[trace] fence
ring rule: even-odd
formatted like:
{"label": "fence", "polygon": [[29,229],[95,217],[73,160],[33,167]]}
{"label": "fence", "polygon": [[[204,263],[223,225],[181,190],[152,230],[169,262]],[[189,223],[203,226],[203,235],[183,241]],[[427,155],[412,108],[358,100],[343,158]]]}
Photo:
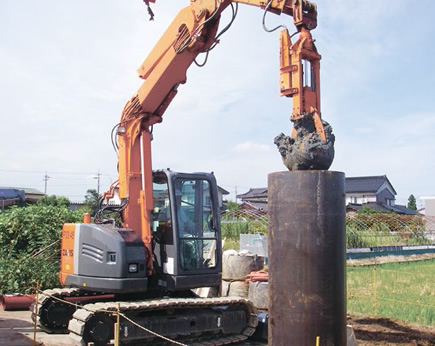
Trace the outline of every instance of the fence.
{"label": "fence", "polygon": [[348,311],[403,320],[431,326],[435,326],[435,274],[435,259],[423,261],[367,265],[361,266],[347,266],[347,303]]}
{"label": "fence", "polygon": [[[346,236],[348,249],[361,248],[367,248],[381,246],[397,246],[428,245],[435,244],[435,217],[428,217],[404,215],[375,213],[371,214],[362,214],[354,213],[346,215]],[[226,211],[221,216],[222,237],[228,240],[226,248],[237,246],[240,234],[257,234],[266,235],[268,217],[267,212],[246,210],[239,210],[237,211]]]}
{"label": "fence", "polygon": [[346,216],[346,226],[347,248],[366,248],[380,246],[398,246],[421,245],[429,245],[435,243],[435,217],[428,217],[392,214],[384,214],[374,213],[372,214],[350,214]]}
{"label": "fence", "polygon": [[[348,311],[405,320],[426,325],[435,325],[435,274],[435,259],[417,262],[393,263],[379,265],[372,259],[372,265],[357,266],[347,265],[347,297]],[[348,249],[388,246],[403,247],[415,245],[428,245],[435,244],[435,217],[409,216],[393,214],[351,214],[346,216],[346,236]],[[233,240],[229,246],[238,245],[238,240],[241,233],[258,234],[260,237],[267,234],[267,214],[263,212],[244,211],[228,211],[222,214],[222,236]]]}

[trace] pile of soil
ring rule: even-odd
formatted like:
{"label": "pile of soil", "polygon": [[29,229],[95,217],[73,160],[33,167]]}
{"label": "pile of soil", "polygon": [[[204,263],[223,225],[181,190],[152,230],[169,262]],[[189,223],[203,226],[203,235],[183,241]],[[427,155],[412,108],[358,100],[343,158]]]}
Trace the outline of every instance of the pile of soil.
{"label": "pile of soil", "polygon": [[393,345],[408,345],[431,346],[435,345],[435,327],[423,326],[409,323],[402,321],[396,321],[386,318],[378,318],[365,315],[356,314],[348,314],[347,323],[352,326],[356,337],[358,346]]}

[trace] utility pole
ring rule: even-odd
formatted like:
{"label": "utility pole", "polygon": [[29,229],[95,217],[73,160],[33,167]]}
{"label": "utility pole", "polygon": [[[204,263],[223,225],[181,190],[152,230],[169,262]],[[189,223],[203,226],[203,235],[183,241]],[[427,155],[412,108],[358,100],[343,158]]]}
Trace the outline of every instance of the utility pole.
{"label": "utility pole", "polygon": [[100,175],[99,170],[96,175],[97,176],[93,178],[96,179],[97,179],[97,193],[99,197],[100,195],[100,179],[101,173]]}
{"label": "utility pole", "polygon": [[52,178],[48,176],[46,171],[44,178],[45,184],[44,194],[46,195],[47,193],[47,183],[49,178]]}

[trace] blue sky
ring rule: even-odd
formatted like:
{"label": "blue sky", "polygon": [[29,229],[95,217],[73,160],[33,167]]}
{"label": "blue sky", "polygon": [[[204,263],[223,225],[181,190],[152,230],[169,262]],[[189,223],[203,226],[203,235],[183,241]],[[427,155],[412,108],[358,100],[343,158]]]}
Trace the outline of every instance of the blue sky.
{"label": "blue sky", "polygon": [[[96,187],[95,173],[100,172],[102,192],[116,177],[116,156],[110,143],[110,130],[118,121],[124,105],[141,85],[135,71],[178,11],[188,1],[160,1],[152,6],[156,16],[150,23],[142,0],[102,0],[84,1],[45,0],[41,2],[2,0],[0,4],[0,95],[1,109],[0,186],[27,186],[44,190],[44,176],[46,171],[50,177],[47,190],[49,194],[65,195],[74,201],[81,201],[87,189]],[[424,0],[414,3],[403,0],[373,2],[352,0],[317,0],[319,20],[313,35],[322,58],[321,65],[322,117],[332,124],[336,138],[336,157],[331,169],[345,172],[347,176],[387,175],[397,192],[397,204],[406,204],[411,193],[417,197],[435,195],[435,147],[433,136],[435,129],[435,73],[431,63],[434,52],[435,27],[433,23],[434,1]],[[291,99],[279,98],[278,79],[279,59],[278,32],[266,33],[262,27],[262,10],[241,4],[235,23],[212,52],[205,67],[192,66],[187,73],[187,83],[179,88],[179,93],[165,114],[163,123],[154,127],[153,160],[155,168],[169,168],[179,171],[214,171],[220,185],[233,194],[246,192],[250,187],[266,187],[268,173],[285,169],[272,140],[281,132],[290,133]],[[266,19],[269,28],[283,23],[292,28],[292,18],[269,14]],[[229,21],[229,9],[221,23]]]}

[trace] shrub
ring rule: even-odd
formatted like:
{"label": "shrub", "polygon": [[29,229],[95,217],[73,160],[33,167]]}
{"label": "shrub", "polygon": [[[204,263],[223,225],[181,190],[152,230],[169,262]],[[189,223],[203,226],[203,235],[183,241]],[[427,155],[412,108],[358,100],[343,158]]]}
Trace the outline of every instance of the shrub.
{"label": "shrub", "polygon": [[59,285],[58,280],[61,229],[63,224],[69,222],[79,222],[82,218],[81,212],[74,212],[63,206],[38,204],[25,207],[13,207],[0,214],[0,293],[16,292],[25,293],[30,292],[34,283],[38,281],[43,289]]}

